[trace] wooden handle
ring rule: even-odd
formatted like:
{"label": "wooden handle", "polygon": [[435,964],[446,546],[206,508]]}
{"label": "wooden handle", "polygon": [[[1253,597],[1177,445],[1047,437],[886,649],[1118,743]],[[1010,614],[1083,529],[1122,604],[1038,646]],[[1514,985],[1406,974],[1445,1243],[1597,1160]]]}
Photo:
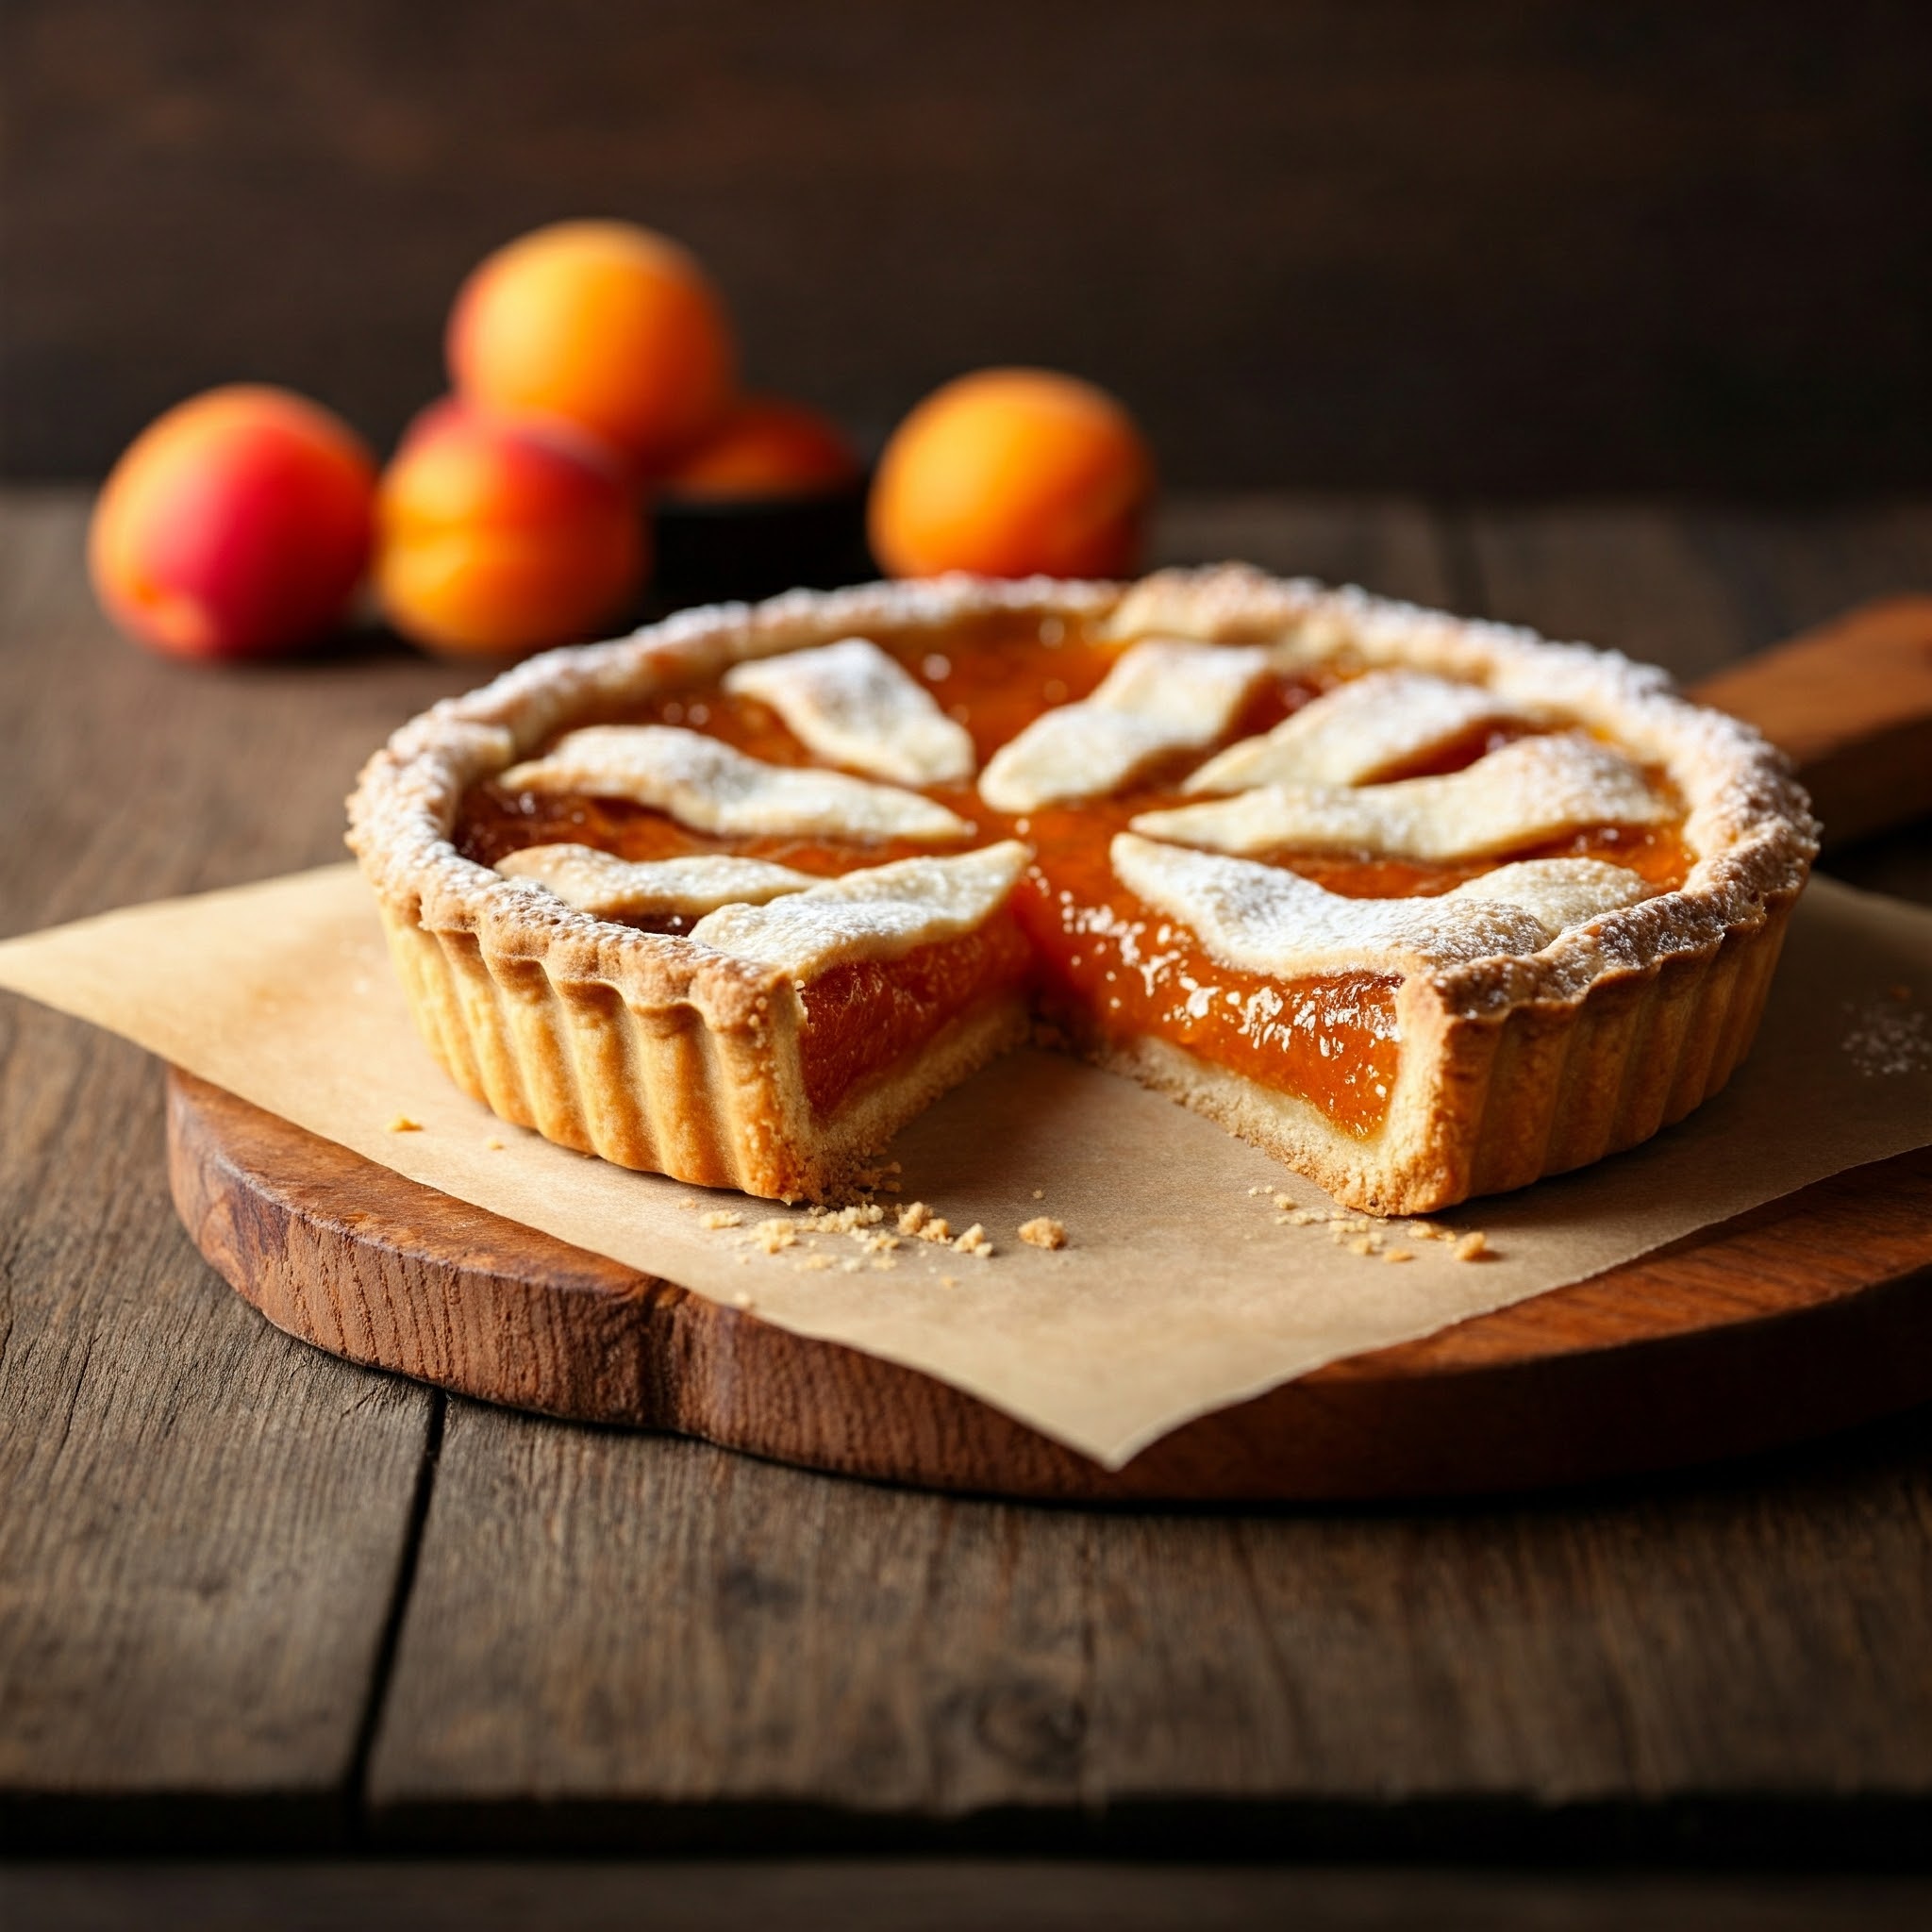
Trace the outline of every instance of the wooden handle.
{"label": "wooden handle", "polygon": [[1691,695],[1751,723],[1793,757],[1823,824],[1826,846],[1839,845],[1932,813],[1932,597],[1901,596],[1869,604],[1704,681]]}

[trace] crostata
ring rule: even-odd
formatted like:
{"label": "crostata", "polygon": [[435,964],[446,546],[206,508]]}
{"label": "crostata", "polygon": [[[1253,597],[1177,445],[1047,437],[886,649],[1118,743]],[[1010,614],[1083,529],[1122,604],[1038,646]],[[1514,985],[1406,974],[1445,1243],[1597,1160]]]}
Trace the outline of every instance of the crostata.
{"label": "crostata", "polygon": [[351,825],[416,1023],[452,1077],[505,1118],[623,1165],[786,1200],[835,1194],[919,1109],[1028,1033],[1063,1044],[1196,1108],[1360,1210],[1420,1213],[1596,1160],[1683,1116],[1722,1085],[1752,1041],[1788,918],[1815,851],[1815,826],[1781,757],[1744,725],[1678,697],[1662,674],[1612,655],[1233,566],[1112,584],[941,578],[689,611],[613,643],[549,653],[404,726],[363,772]]}

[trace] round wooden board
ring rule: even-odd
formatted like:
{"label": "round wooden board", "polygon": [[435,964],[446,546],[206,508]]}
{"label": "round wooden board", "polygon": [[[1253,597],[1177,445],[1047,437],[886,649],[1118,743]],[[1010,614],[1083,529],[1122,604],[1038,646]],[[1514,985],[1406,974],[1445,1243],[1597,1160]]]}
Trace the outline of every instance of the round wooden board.
{"label": "round wooden board", "polygon": [[1413,1342],[1338,1364],[1178,1429],[1112,1474],[973,1398],[910,1370],[791,1333],[426,1189],[179,1072],[170,1072],[168,1121],[171,1184],[183,1222],[210,1263],[275,1324],[324,1350],[491,1402],[573,1419],[671,1430],[813,1469],[952,1490],[1054,1500],[1369,1499],[1525,1489],[1670,1467],[1796,1441],[1932,1397],[1932,1149],[1843,1174],[1610,1273]]}

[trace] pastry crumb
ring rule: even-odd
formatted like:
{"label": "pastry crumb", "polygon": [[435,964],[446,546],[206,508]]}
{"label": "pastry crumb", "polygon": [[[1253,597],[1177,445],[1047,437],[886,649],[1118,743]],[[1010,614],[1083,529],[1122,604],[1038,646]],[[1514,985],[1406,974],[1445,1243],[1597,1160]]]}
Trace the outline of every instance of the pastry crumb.
{"label": "pastry crumb", "polygon": [[830,1269],[834,1264],[832,1257],[824,1254],[815,1253],[805,1256],[800,1266],[806,1271],[820,1272]]}
{"label": "pastry crumb", "polygon": [[1386,1250],[1383,1256],[1385,1261],[1392,1263],[1407,1263],[1414,1258],[1412,1251],[1401,1248]]}
{"label": "pastry crumb", "polygon": [[918,1231],[920,1239],[939,1244],[949,1244],[953,1239],[949,1223],[944,1217],[931,1216],[923,1223]]}
{"label": "pastry crumb", "polygon": [[714,1209],[701,1215],[699,1225],[707,1230],[718,1230],[737,1227],[742,1224],[743,1216],[736,1211],[724,1209]]}
{"label": "pastry crumb", "polygon": [[398,1113],[387,1124],[386,1130],[391,1133],[403,1133],[424,1131],[422,1123],[406,1114]]}
{"label": "pastry crumb", "polygon": [[918,1235],[932,1217],[930,1208],[922,1201],[913,1201],[903,1206],[898,1212],[896,1226],[902,1234]]}
{"label": "pastry crumb", "polygon": [[751,1309],[755,1305],[755,1299],[749,1291],[740,1291],[734,1294],[733,1299],[734,1305],[741,1309]]}
{"label": "pastry crumb", "polygon": [[484,1143],[486,1150],[491,1151],[503,1151],[506,1145],[502,1139],[493,1136],[487,1139]]}
{"label": "pastry crumb", "polygon": [[1486,1236],[1480,1230],[1472,1230],[1456,1239],[1451,1251],[1457,1261],[1473,1262],[1484,1257],[1489,1252]]}
{"label": "pastry crumb", "polygon": [[1017,1230],[1019,1239],[1029,1245],[1047,1250],[1058,1250],[1066,1244],[1066,1233],[1062,1224],[1049,1217],[1040,1216],[1024,1223]]}
{"label": "pastry crumb", "polygon": [[957,1238],[951,1244],[957,1252],[981,1257],[990,1257],[993,1251],[992,1246],[981,1224],[974,1224]]}
{"label": "pastry crumb", "polygon": [[1375,1253],[1377,1245],[1374,1237],[1367,1235],[1357,1235],[1348,1241],[1347,1245],[1350,1251],[1357,1256],[1366,1257]]}
{"label": "pastry crumb", "polygon": [[880,1256],[872,1259],[871,1266],[874,1272],[892,1272],[897,1268],[897,1262],[890,1257]]}
{"label": "pastry crumb", "polygon": [[1040,1200],[1043,1199],[1043,1190],[1037,1188],[1031,1191],[1031,1197],[1035,1200]]}
{"label": "pastry crumb", "polygon": [[766,1254],[774,1254],[794,1245],[798,1239],[796,1230],[791,1223],[781,1218],[773,1218],[758,1223],[752,1232],[759,1245]]}

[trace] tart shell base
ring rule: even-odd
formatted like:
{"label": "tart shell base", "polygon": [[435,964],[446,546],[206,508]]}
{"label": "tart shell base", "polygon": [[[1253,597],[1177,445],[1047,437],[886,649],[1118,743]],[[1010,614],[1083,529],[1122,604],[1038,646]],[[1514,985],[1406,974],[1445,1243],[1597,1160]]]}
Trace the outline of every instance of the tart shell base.
{"label": "tart shell base", "polygon": [[[898,1130],[942,1093],[1025,1038],[1031,1022],[1025,1001],[1013,991],[976,1005],[944,1025],[903,1070],[867,1084],[827,1121],[812,1121],[796,1079],[795,1027],[782,1011],[765,1026],[726,1033],[706,1026],[692,1010],[638,1010],[607,983],[555,981],[541,962],[496,951],[462,930],[433,932],[385,908],[384,921],[391,958],[425,1044],[460,1089],[501,1117],[567,1147],[685,1182],[787,1201],[829,1198],[846,1191]],[[810,1120],[810,1144],[802,1146],[787,1123]]]}

